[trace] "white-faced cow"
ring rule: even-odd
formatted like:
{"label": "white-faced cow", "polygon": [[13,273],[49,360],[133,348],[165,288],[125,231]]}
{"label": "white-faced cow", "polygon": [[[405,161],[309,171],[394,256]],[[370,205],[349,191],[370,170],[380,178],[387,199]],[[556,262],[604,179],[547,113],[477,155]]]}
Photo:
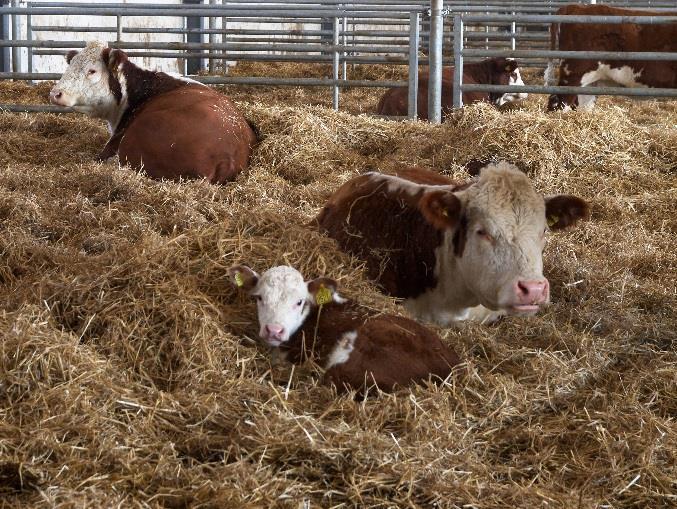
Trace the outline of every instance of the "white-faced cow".
{"label": "white-faced cow", "polygon": [[459,358],[435,333],[412,320],[394,315],[379,314],[342,297],[337,292],[337,282],[328,278],[320,278],[306,282],[297,270],[288,266],[280,266],[269,269],[261,276],[247,266],[237,265],[229,269],[229,275],[233,284],[256,298],[261,337],[270,347],[277,348],[282,357],[293,363],[299,363],[312,357],[325,369],[324,382],[335,385],[338,390],[351,389],[361,390],[374,384],[385,391],[434,378],[445,379],[456,370],[461,371]]}
{"label": "white-faced cow", "polygon": [[256,141],[256,136],[247,121],[230,100],[223,95],[195,81],[139,68],[131,62],[122,50],[106,48],[102,43],[93,42],[80,52],[71,51],[67,57],[68,67],[60,80],[50,91],[50,101],[55,104],[72,108],[89,116],[107,120],[111,137],[98,157],[101,161],[118,154],[121,164],[128,164],[135,169],[143,169],[150,177],[176,180],[182,177],[204,178],[213,183],[222,183],[232,180],[247,166],[251,150]]}
{"label": "white-faced cow", "polygon": [[[565,51],[649,52],[677,52],[677,22],[659,24],[603,24],[555,23],[551,25],[551,49]],[[556,60],[550,60],[545,75],[545,85],[575,86],[606,85],[632,87],[677,88],[677,61],[649,61],[625,60],[620,58],[613,60],[598,60],[563,59],[559,65],[559,81],[555,74]],[[558,9],[557,15],[640,16],[649,16],[662,14],[657,12],[634,10],[603,5],[568,5]],[[592,95],[551,95],[548,104],[548,110],[565,109],[592,108],[596,97]]]}
{"label": "white-faced cow", "polygon": [[[463,84],[520,85],[524,85],[516,60],[503,58],[489,58],[480,62],[465,64],[463,68]],[[377,107],[377,113],[381,115],[398,116],[408,115],[408,88],[390,88],[381,98]],[[527,93],[499,93],[477,92],[463,92],[463,104],[469,104],[479,102],[489,102],[498,106],[526,98]],[[442,111],[443,115],[453,109],[453,67],[444,67],[442,81]],[[418,118],[428,120],[428,75],[422,75],[419,82],[417,104]]]}
{"label": "white-faced cow", "polygon": [[337,241],[342,249],[366,261],[367,273],[390,295],[406,299],[404,303],[412,315],[420,319],[444,325],[463,319],[491,320],[502,314],[532,314],[549,301],[549,284],[542,272],[542,255],[547,231],[561,229],[588,215],[589,207],[583,199],[567,195],[543,197],[535,192],[528,177],[511,164],[501,162],[481,168],[478,179],[456,184],[451,179],[423,168],[404,168],[395,176],[369,172],[348,181],[334,193],[316,219],[319,228]]}

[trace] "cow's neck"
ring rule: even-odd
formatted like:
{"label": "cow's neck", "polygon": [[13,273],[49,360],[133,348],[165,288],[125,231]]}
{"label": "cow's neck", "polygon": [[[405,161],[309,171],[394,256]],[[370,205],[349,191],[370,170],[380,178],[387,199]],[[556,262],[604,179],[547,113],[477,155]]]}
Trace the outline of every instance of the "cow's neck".
{"label": "cow's neck", "polygon": [[468,289],[458,264],[461,254],[457,253],[456,245],[459,240],[455,238],[455,232],[445,232],[442,243],[435,251],[436,262],[435,271],[437,278],[437,285],[419,296],[405,301],[405,307],[415,316],[421,317],[423,320],[445,326],[449,326],[459,321],[467,319],[471,308],[479,304],[479,299]]}
{"label": "cow's neck", "polygon": [[494,80],[492,70],[493,63],[490,61],[483,61],[481,62],[466,64],[464,67],[464,73],[467,72],[475,79],[477,83],[483,83],[492,84]]}
{"label": "cow's neck", "polygon": [[117,77],[111,73],[109,80],[109,85],[118,102],[118,108],[106,118],[109,124],[109,130],[113,133],[124,128],[136,111],[149,99],[155,96],[188,85],[188,81],[175,78],[163,72],[146,70],[139,67],[129,61],[125,61]]}

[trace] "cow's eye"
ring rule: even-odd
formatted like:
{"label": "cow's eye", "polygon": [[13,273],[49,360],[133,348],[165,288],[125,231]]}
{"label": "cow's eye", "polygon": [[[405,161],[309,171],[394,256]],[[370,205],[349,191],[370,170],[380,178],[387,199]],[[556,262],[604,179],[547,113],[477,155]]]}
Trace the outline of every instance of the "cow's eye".
{"label": "cow's eye", "polygon": [[88,71],[88,75],[92,75],[96,73],[97,71],[94,69],[89,69]]}
{"label": "cow's eye", "polygon": [[262,302],[262,299],[261,295],[254,295],[254,297],[258,303]]}
{"label": "cow's eye", "polygon": [[303,300],[302,298],[301,300],[299,300],[296,304],[297,307],[302,305],[304,301]]}

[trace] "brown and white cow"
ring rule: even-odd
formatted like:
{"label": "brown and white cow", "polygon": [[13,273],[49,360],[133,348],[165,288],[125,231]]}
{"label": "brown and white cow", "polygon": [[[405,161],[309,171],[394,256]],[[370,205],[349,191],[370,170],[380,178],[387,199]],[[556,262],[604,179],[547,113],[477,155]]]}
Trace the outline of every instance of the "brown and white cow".
{"label": "brown and white cow", "polygon": [[[463,68],[463,84],[524,85],[516,60],[503,58],[489,58],[480,62],[465,64]],[[377,107],[377,113],[381,115],[403,116],[408,114],[408,88],[390,88],[381,98]],[[463,92],[463,103],[468,104],[485,101],[500,106],[506,103],[523,99],[527,97],[527,93],[513,93]],[[453,109],[453,67],[444,67],[442,81],[442,111],[443,115]],[[428,75],[421,75],[419,83],[417,104],[418,118],[428,120]]]}
{"label": "brown and white cow", "polygon": [[414,317],[445,326],[463,319],[491,320],[502,314],[533,314],[549,301],[549,283],[542,273],[542,257],[547,231],[564,228],[589,215],[589,205],[576,196],[562,195],[544,197],[536,193],[528,177],[511,164],[500,162],[482,168],[477,179],[458,184],[444,176],[423,168],[404,168],[395,176],[371,172],[354,178],[334,192],[316,219],[319,228],[337,241],[342,249],[366,261],[367,273],[390,295],[406,299],[403,303]]}
{"label": "brown and white cow", "polygon": [[[677,22],[647,25],[633,24],[608,24],[552,23],[551,28],[551,49],[565,51],[657,52],[677,52]],[[559,81],[555,75],[556,60],[550,60],[545,75],[545,85],[572,86],[606,85],[632,87],[677,88],[677,61],[641,61],[621,59],[615,60],[597,60],[563,59],[559,65]],[[561,15],[638,16],[661,15],[657,12],[626,9],[604,5],[584,5],[578,4],[561,7],[556,14]],[[594,105],[596,97],[592,95],[551,95],[548,104],[548,110],[590,108]]]}
{"label": "brown and white cow", "polygon": [[337,282],[325,277],[306,282],[297,270],[288,266],[273,267],[260,275],[247,266],[237,265],[229,269],[229,275],[232,283],[256,298],[261,338],[271,347],[277,349],[281,357],[296,364],[312,357],[325,369],[324,383],[335,385],[339,390],[350,389],[360,390],[375,384],[385,391],[434,378],[445,379],[456,370],[460,370],[460,358],[434,332],[412,320],[394,315],[380,314],[341,297],[337,291]]}
{"label": "brown and white cow", "polygon": [[192,80],[140,68],[131,62],[122,50],[108,48],[97,42],[93,42],[80,52],[72,51],[67,56],[68,67],[60,80],[50,91],[50,101],[55,104],[68,107],[92,117],[107,120],[111,136],[99,156],[100,161],[118,154],[121,164],[128,164],[136,170],[143,169],[150,177],[177,180],[182,177],[204,178],[213,183],[223,183],[234,179],[247,165],[256,137],[248,122],[229,99],[206,86]]}

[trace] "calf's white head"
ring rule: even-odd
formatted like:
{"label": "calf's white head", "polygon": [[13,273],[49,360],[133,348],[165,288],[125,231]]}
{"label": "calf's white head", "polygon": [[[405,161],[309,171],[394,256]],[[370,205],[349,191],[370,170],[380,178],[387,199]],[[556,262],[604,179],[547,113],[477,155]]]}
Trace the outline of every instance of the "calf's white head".
{"label": "calf's white head", "polygon": [[235,265],[228,270],[229,277],[233,285],[246,292],[256,299],[260,329],[259,336],[271,346],[276,347],[287,341],[303,324],[313,307],[331,302],[341,303],[345,300],[336,293],[337,284],[334,280],[322,277],[306,282],[300,272],[289,266],[279,266],[271,268],[261,275],[245,265]]}
{"label": "calf's white head", "polygon": [[70,51],[66,57],[68,66],[61,78],[54,86],[50,92],[50,102],[57,105],[68,107],[92,117],[105,119],[114,122],[119,114],[125,94],[124,88],[125,84],[120,82],[119,72],[122,64],[127,60],[127,55],[120,50],[107,48],[102,42],[90,42],[82,51]]}
{"label": "calf's white head", "polygon": [[512,164],[501,162],[482,167],[477,182],[457,192],[447,186],[428,186],[415,184],[396,177],[380,177],[391,181],[389,188],[394,191],[399,186],[415,202],[425,219],[435,228],[443,232],[444,242],[438,254],[436,272],[439,284],[453,289],[452,300],[472,303],[469,307],[480,304],[490,309],[514,313],[534,313],[543,305],[549,303],[549,282],[543,275],[543,262],[542,257],[547,231],[562,229],[589,215],[589,206],[583,199],[569,195],[543,196],[536,193],[528,177]]}

